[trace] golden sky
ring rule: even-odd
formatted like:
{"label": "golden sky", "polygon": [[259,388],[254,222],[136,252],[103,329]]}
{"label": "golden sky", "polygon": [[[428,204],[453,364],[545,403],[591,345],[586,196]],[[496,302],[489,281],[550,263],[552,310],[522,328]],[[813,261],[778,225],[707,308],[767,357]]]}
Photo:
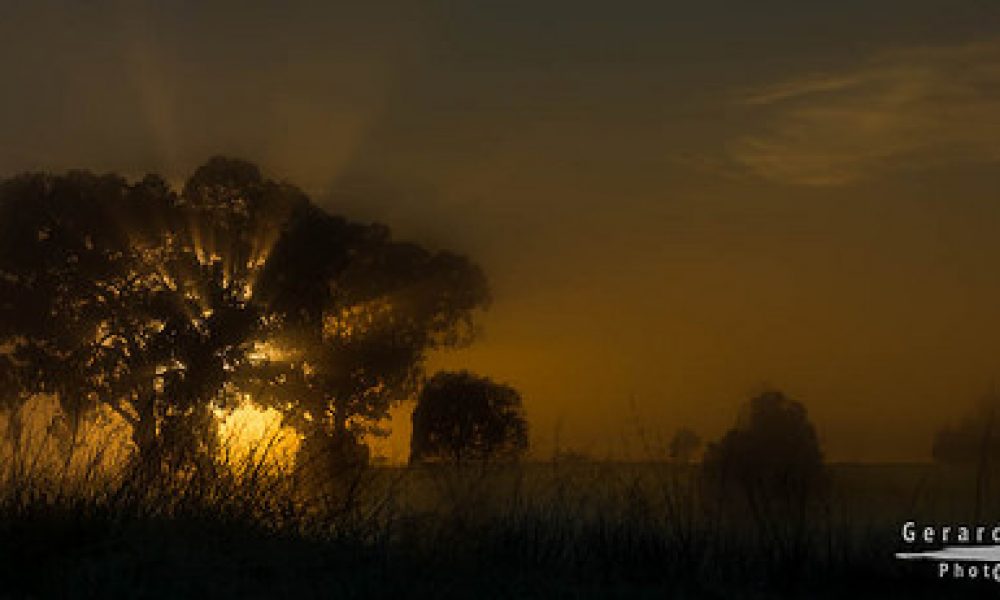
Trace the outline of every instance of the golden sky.
{"label": "golden sky", "polygon": [[[914,460],[928,457],[932,432],[993,386],[1000,371],[1000,5],[990,2],[620,2],[379,2],[348,8],[325,2],[42,2],[5,2],[0,9],[0,174],[79,167],[137,174],[158,170],[177,180],[217,152],[256,160],[271,174],[298,183],[331,210],[391,225],[401,236],[468,253],[482,263],[492,278],[496,298],[475,347],[433,359],[435,366],[469,368],[516,385],[524,394],[538,454],[550,452],[553,441],[597,455],[643,455],[638,428],[652,445],[685,424],[714,439],[732,422],[738,404],[763,386],[778,386],[808,405],[830,458],[841,460]],[[402,455],[405,433],[391,446]]]}

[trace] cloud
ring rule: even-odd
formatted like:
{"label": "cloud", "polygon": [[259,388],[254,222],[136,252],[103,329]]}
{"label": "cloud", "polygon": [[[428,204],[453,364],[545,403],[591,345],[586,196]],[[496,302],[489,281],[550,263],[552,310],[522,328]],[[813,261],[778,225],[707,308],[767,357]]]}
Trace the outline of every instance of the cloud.
{"label": "cloud", "polygon": [[824,186],[844,184],[890,171],[968,162],[991,162],[1000,160],[1000,42],[981,42],[958,46],[912,48],[880,53],[853,70],[807,77],[781,83],[749,94],[740,102],[760,125],[754,132],[732,141],[728,146],[730,158],[755,175],[783,183]]}

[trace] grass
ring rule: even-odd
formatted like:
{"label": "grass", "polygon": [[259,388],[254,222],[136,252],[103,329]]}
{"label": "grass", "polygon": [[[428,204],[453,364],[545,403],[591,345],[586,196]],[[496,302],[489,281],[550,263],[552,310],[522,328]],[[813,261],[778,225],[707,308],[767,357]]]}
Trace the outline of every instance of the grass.
{"label": "grass", "polygon": [[970,518],[975,474],[924,465],[833,465],[829,496],[807,508],[799,521],[790,514],[776,526],[730,497],[716,503],[705,495],[698,468],[656,463],[530,463],[489,466],[351,469],[321,484],[253,460],[221,466],[207,476],[143,480],[102,463],[107,455],[61,459],[55,445],[39,453],[44,437],[6,449],[0,475],[0,596],[7,597],[419,597],[567,597],[818,598],[911,596],[996,595],[999,583],[937,581],[932,565],[895,562],[903,521],[948,522]]}

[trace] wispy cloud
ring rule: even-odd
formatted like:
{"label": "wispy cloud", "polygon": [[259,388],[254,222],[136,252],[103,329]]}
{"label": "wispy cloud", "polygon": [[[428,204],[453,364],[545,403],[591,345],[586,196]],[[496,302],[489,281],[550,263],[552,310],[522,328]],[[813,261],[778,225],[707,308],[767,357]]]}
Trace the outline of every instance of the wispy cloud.
{"label": "wispy cloud", "polygon": [[881,53],[852,70],[817,75],[780,83],[748,94],[741,101],[760,123],[754,132],[732,141],[728,147],[731,158],[758,176],[785,183],[812,185],[840,185],[890,170],[959,162],[1000,160],[1000,42],[984,42],[958,46],[913,48]]}

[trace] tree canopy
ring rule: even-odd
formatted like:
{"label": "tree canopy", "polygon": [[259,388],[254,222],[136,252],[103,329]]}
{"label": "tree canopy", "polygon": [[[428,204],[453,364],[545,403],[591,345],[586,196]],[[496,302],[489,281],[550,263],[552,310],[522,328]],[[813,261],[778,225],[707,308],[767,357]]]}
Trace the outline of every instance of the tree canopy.
{"label": "tree canopy", "polygon": [[1000,418],[1000,396],[994,393],[983,397],[957,424],[945,426],[937,431],[933,439],[932,454],[934,460],[942,463],[956,465],[978,465],[995,464],[1000,457],[1000,428],[997,423]]}
{"label": "tree canopy", "polygon": [[14,392],[6,402],[19,402],[36,393],[54,394],[73,421],[100,405],[109,406],[131,425],[139,455],[158,464],[166,457],[188,464],[212,457],[215,433],[214,414],[251,394],[254,401],[279,409],[309,436],[353,436],[376,431],[393,403],[413,392],[429,350],[470,342],[474,312],[488,303],[488,288],[482,271],[463,256],[394,241],[385,225],[355,223],[327,213],[292,185],[264,178],[256,165],[217,156],[196,170],[178,193],[155,174],[133,183],[120,176],[72,172],[65,175],[25,174],[0,182],[0,377]]}
{"label": "tree canopy", "polygon": [[528,429],[520,395],[514,388],[465,371],[436,373],[424,386],[412,416],[413,426],[411,441],[411,462],[442,460],[458,463],[468,460],[485,461],[498,458],[506,459],[517,458],[528,449]]}
{"label": "tree canopy", "polygon": [[703,467],[710,482],[722,488],[743,493],[749,502],[759,508],[763,503],[775,501],[787,508],[790,503],[799,504],[807,500],[820,488],[824,478],[822,454],[816,432],[803,405],[780,392],[772,390],[755,396],[743,406],[735,426],[718,441],[708,445],[703,460]]}
{"label": "tree canopy", "polygon": [[669,444],[669,458],[673,461],[684,464],[691,462],[702,445],[702,439],[694,430],[688,427],[681,427],[676,431]]}

